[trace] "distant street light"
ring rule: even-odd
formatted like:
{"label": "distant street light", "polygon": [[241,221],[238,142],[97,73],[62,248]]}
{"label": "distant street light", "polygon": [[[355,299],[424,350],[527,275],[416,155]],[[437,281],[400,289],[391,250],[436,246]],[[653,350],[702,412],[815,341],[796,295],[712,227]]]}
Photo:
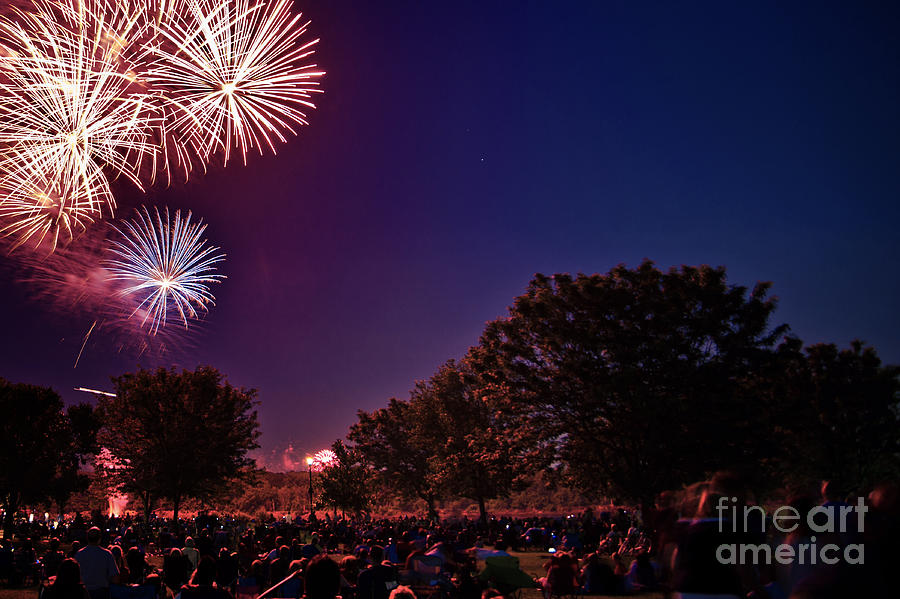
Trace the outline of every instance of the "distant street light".
{"label": "distant street light", "polygon": [[313,509],[313,497],[312,474],[312,464],[314,463],[314,459],[308,456],[306,460],[308,471],[309,480],[308,491],[309,504],[310,516],[312,519]]}

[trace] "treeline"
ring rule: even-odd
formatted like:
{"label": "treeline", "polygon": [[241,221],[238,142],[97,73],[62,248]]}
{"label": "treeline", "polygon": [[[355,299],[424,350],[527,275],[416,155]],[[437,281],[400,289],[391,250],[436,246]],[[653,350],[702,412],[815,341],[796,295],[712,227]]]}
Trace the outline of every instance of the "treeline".
{"label": "treeline", "polygon": [[433,514],[440,501],[464,497],[478,504],[484,518],[488,500],[508,497],[537,473],[576,489],[592,500],[603,498],[649,507],[658,493],[678,489],[725,469],[741,474],[760,495],[778,488],[802,487],[827,478],[856,494],[900,473],[900,437],[898,433],[898,367],[884,366],[874,349],[859,341],[842,350],[833,344],[804,345],[785,324],[772,323],[776,303],[766,282],[749,288],[728,284],[724,268],[682,266],[663,272],[648,260],[632,270],[621,265],[602,275],[537,275],[504,317],[488,323],[479,341],[461,360],[445,362],[429,379],[416,383],[408,398],[391,398],[383,409],[359,413],[345,440],[335,442],[336,464],[322,475],[324,501],[347,511],[366,510],[377,496],[421,500]]}
{"label": "treeline", "polygon": [[255,464],[247,453],[256,448],[259,435],[254,391],[232,387],[216,369],[204,366],[191,371],[178,372],[173,369],[142,370],[112,378],[115,395],[98,397],[97,405],[83,404],[65,408],[59,395],[50,388],[0,381],[0,497],[4,512],[3,527],[7,537],[21,508],[43,506],[49,511],[65,513],[68,508],[106,511],[106,499],[112,494],[128,494],[148,520],[150,512],[162,505],[172,510],[175,520],[187,501],[209,504],[241,492],[244,484],[254,476]]}
{"label": "treeline", "polygon": [[[778,488],[802,487],[827,478],[853,494],[900,475],[898,366],[883,366],[875,350],[858,341],[843,350],[832,344],[804,345],[785,324],[772,323],[776,303],[765,282],[749,288],[728,284],[724,268],[684,266],[663,272],[647,261],[634,269],[618,266],[606,274],[537,276],[504,316],[487,324],[479,342],[459,360],[449,360],[402,399],[391,398],[382,409],[359,413],[345,440],[334,442],[335,462],[315,477],[314,497],[319,506],[354,512],[383,508],[466,511],[474,504],[483,519],[489,509],[551,509],[565,504],[607,502],[649,505],[660,492],[682,488],[723,469],[740,473],[760,497]],[[0,381],[0,493],[7,533],[19,508],[53,502],[62,513],[74,493],[90,488],[83,470],[91,464],[96,474],[94,497],[111,488],[131,495],[147,516],[156,506],[170,506],[175,517],[184,506],[203,505],[234,511],[297,511],[310,506],[296,475],[285,475],[284,484],[246,486],[256,470],[248,453],[259,445],[256,391],[232,387],[216,369],[202,366],[194,371],[143,370],[113,378],[115,396],[67,408],[52,389]],[[550,495],[577,490],[567,501]]]}
{"label": "treeline", "polygon": [[[266,471],[258,471],[254,480],[245,485],[236,493],[212,504],[220,512],[261,520],[271,517],[291,517],[309,510],[308,496],[309,480],[306,472],[294,472],[278,473]],[[489,501],[487,506],[489,513],[529,513],[566,514],[580,511],[592,506],[592,502],[576,491],[562,485],[551,485],[540,472],[528,479],[523,487],[505,498]],[[391,516],[423,513],[427,507],[421,500],[399,497],[394,494],[374,492],[369,507],[372,514],[379,516]],[[477,504],[465,498],[453,498],[437,502],[435,507],[441,517],[456,516],[478,517]],[[186,509],[209,508],[210,504],[193,504],[189,502],[185,504]],[[320,475],[316,473],[313,479],[315,492],[321,490]],[[325,507],[325,503],[319,501],[319,507]]]}

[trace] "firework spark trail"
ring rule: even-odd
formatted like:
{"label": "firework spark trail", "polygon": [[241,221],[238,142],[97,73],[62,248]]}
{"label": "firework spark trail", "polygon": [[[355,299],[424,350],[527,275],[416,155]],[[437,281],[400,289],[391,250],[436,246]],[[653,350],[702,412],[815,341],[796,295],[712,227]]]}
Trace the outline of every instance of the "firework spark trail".
{"label": "firework spark trail", "polygon": [[150,321],[150,330],[153,335],[166,324],[168,312],[174,307],[186,328],[190,320],[199,318],[198,309],[205,311],[215,302],[207,284],[220,282],[224,275],[214,273],[216,264],[225,260],[218,247],[209,246],[202,236],[206,228],[201,221],[192,224],[190,211],[184,219],[179,209],[172,220],[167,207],[164,221],[158,209],[154,209],[155,217],[144,207],[133,221],[125,221],[121,228],[114,227],[120,235],[111,241],[111,252],[116,258],[105,261],[109,281],[124,283],[123,295],[138,298],[139,304],[133,315],[144,309],[141,326]]}
{"label": "firework spark trail", "polygon": [[[86,330],[93,326],[93,331],[84,337],[91,341],[111,342],[118,350],[138,354],[158,355],[187,350],[194,346],[196,336],[202,330],[201,321],[193,322],[189,332],[182,327],[161,328],[152,334],[141,326],[141,321],[147,314],[133,295],[124,295],[122,283],[109,280],[109,272],[101,265],[109,250],[109,240],[107,236],[113,229],[108,226],[101,226],[90,235],[83,235],[68,245],[49,255],[26,252],[10,254],[2,264],[17,271],[20,282],[25,284],[33,301],[55,312],[65,314],[67,321]],[[12,242],[8,240],[0,240],[2,249],[7,249]],[[82,355],[90,346],[85,344]]]}
{"label": "firework spark trail", "polygon": [[[88,340],[82,353],[82,358],[94,343],[111,343],[118,351],[136,355],[160,356],[187,351],[195,347],[197,337],[203,330],[202,321],[192,321],[190,330],[177,326],[162,327],[151,333],[141,323],[148,315],[146,309],[140,307],[137,296],[123,294],[123,283],[110,280],[109,272],[102,264],[109,254],[109,234],[113,231],[111,226],[103,225],[92,230],[92,234],[79,236],[70,244],[49,255],[26,252],[11,253],[0,265],[15,272],[19,281],[25,285],[31,300],[49,311],[65,315],[66,322],[85,331],[94,326]],[[0,250],[7,250],[12,240],[0,238]]]}
{"label": "firework spark trail", "polygon": [[158,42],[150,50],[151,65],[147,70],[147,79],[153,89],[159,90],[176,115],[170,129],[205,162],[220,149],[224,151],[224,163],[228,163],[233,147],[241,150],[245,164],[248,150],[255,148],[262,154],[266,148],[276,152],[275,141],[286,142],[285,133],[296,134],[296,127],[307,124],[305,109],[316,108],[311,100],[313,94],[321,92],[318,80],[324,73],[304,61],[313,54],[318,38],[301,45],[297,42],[305,33],[309,23],[301,21],[301,14],[292,14],[290,0],[273,0],[268,3],[245,0],[186,0],[186,10],[168,20],[160,27]]}
{"label": "firework spark trail", "polygon": [[73,368],[77,368],[77,366],[81,358],[82,354],[90,336],[97,324],[97,321],[95,320],[85,335],[84,339],[75,361]]}
{"label": "firework spark trail", "polygon": [[80,184],[79,207],[87,198],[94,219],[112,214],[116,204],[107,184],[96,185],[97,179],[124,176],[142,190],[142,181],[156,182],[158,173],[164,173],[171,184],[173,171],[181,170],[186,180],[196,164],[203,168],[221,150],[226,164],[236,147],[246,163],[248,149],[276,151],[276,145],[307,122],[305,110],[315,107],[311,100],[324,73],[308,62],[319,39],[301,42],[309,23],[293,12],[291,0],[35,0],[10,4],[0,12],[0,155],[14,148],[17,162],[31,164],[23,170],[53,172],[72,191]]}
{"label": "firework spark trail", "polygon": [[169,101],[157,90],[151,89],[146,77],[149,49],[157,45],[156,39],[171,17],[184,12],[186,0],[57,0],[67,20],[77,27],[99,32],[102,46],[108,52],[121,74],[134,84],[133,88],[144,94],[143,114],[151,126],[148,143],[154,147],[154,152],[132,152],[133,171],[138,179],[154,184],[163,173],[167,184],[172,184],[173,172],[181,171],[186,181],[194,167],[189,149],[171,131],[170,122],[175,118]]}

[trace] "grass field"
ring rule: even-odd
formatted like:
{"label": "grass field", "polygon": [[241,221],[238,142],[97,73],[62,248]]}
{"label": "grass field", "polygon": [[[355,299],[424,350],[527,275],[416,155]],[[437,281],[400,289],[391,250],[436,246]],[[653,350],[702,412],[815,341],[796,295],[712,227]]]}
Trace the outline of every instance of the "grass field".
{"label": "grass field", "polygon": [[[549,554],[538,552],[528,552],[526,553],[512,553],[520,559],[520,567],[532,577],[542,577],[545,573],[542,566],[549,558]],[[8,589],[0,588],[0,599],[36,599],[38,590],[36,586],[28,588]],[[542,593],[536,589],[527,589],[522,592],[521,599],[542,599]],[[664,596],[658,592],[639,595],[646,599],[660,599]],[[590,596],[594,599],[603,599],[604,596]],[[156,560],[151,559],[151,564]]]}

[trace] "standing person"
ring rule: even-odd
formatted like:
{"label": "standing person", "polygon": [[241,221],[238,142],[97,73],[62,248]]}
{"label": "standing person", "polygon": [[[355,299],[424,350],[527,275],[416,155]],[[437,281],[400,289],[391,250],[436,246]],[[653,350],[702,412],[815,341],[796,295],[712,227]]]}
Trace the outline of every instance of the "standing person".
{"label": "standing person", "polygon": [[172,548],[164,558],[163,567],[163,576],[164,584],[176,594],[183,585],[187,583],[190,577],[189,569],[191,568],[189,560],[183,556],[181,550],[177,548]]}
{"label": "standing person", "polygon": [[195,543],[192,537],[188,536],[184,542],[184,547],[181,552],[190,563],[190,572],[193,572],[197,567],[199,562],[200,556],[199,550],[195,548]]}
{"label": "standing person", "polygon": [[109,599],[109,586],[120,573],[112,553],[108,550],[99,546],[101,538],[100,528],[92,527],[87,534],[88,545],[83,548],[74,556],[80,567],[82,579],[91,599]]}

